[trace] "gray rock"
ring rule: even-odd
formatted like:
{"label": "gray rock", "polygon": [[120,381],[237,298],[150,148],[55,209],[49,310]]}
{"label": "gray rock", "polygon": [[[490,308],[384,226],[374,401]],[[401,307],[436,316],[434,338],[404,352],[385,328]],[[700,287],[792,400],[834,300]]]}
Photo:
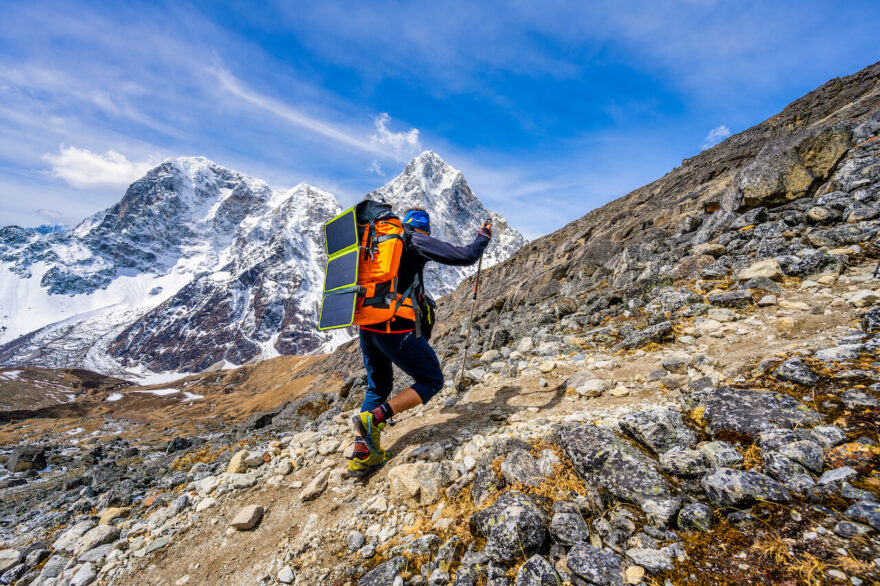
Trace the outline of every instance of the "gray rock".
{"label": "gray rock", "polygon": [[791,396],[767,391],[748,390],[723,387],[713,391],[693,393],[684,398],[690,409],[703,407],[702,418],[706,423],[706,431],[713,436],[727,432],[733,432],[753,438],[757,438],[761,432],[778,427],[791,428],[813,425],[821,422],[822,418],[819,414]]}
{"label": "gray rock", "polygon": [[787,502],[790,498],[788,491],[776,481],[765,475],[751,471],[743,471],[727,468],[715,469],[703,478],[701,483],[711,502],[719,506],[735,506],[761,500],[779,502]]}
{"label": "gray rock", "polygon": [[723,441],[717,440],[703,444],[699,447],[699,451],[704,455],[709,464],[713,468],[724,468],[738,466],[743,461],[743,455],[730,444]]}
{"label": "gray rock", "polygon": [[869,525],[876,530],[880,530],[880,504],[873,502],[867,502],[863,501],[852,504],[845,512],[845,516],[856,521]]}
{"label": "gray rock", "polygon": [[683,507],[679,513],[678,520],[678,527],[683,530],[696,530],[704,532],[710,531],[713,525],[713,513],[711,508],[701,503],[693,503]]}
{"label": "gray rock", "polygon": [[119,538],[120,530],[114,526],[106,525],[98,525],[87,532],[81,537],[74,549],[74,553],[78,555],[95,547],[114,541]]}
{"label": "gray rock", "polygon": [[295,578],[295,575],[292,569],[289,565],[286,565],[278,572],[277,577],[278,581],[287,584],[292,584]]}
{"label": "gray rock", "polygon": [[675,447],[663,454],[660,458],[660,465],[666,471],[679,476],[695,476],[700,474],[710,465],[704,453],[699,450]]}
{"label": "gray rock", "polygon": [[687,448],[691,447],[697,442],[697,436],[685,423],[680,412],[670,409],[655,409],[630,413],[620,418],[620,426],[626,433],[647,447],[656,454],[662,454],[674,447]]}
{"label": "gray rock", "polygon": [[639,348],[646,345],[651,342],[658,342],[669,336],[673,328],[672,322],[665,321],[660,323],[636,330],[630,334],[621,342],[613,347],[616,350],[627,350]]}
{"label": "gray rock", "polygon": [[637,449],[629,445],[610,430],[590,424],[566,424],[557,428],[556,439],[574,465],[576,471],[587,485],[604,489],[619,499],[638,504],[648,516],[665,525],[673,518],[680,506],[680,501],[673,493],[673,489],[657,468],[655,462]]}
{"label": "gray rock", "polygon": [[254,529],[259,523],[264,513],[264,507],[257,505],[248,505],[241,509],[236,515],[230,523],[230,526],[240,531],[246,531]]}
{"label": "gray rock", "polygon": [[0,575],[0,584],[11,584],[20,578],[27,571],[28,567],[25,563],[21,563],[7,570]]}
{"label": "gray rock", "polygon": [[663,571],[675,569],[670,551],[664,549],[642,548],[633,548],[627,550],[626,555],[636,564],[643,567],[650,573],[657,573]]}
{"label": "gray rock", "polygon": [[778,448],[778,452],[797,463],[818,474],[822,472],[824,465],[824,451],[820,445],[812,441],[807,440],[803,440],[787,444]]}
{"label": "gray rock", "polygon": [[40,579],[47,579],[54,578],[60,575],[67,565],[69,560],[59,555],[54,555],[46,561],[40,574]]}
{"label": "gray rock", "polygon": [[577,513],[565,512],[558,512],[553,515],[549,529],[552,536],[559,542],[568,545],[573,545],[577,543],[589,543],[590,539],[589,527],[581,515]]}
{"label": "gray rock", "polygon": [[811,438],[808,430],[799,428],[794,429],[780,428],[774,428],[760,433],[759,438],[759,444],[762,450],[777,450],[783,446],[789,444]]}
{"label": "gray rock", "polygon": [[428,557],[434,553],[439,545],[440,539],[435,535],[431,534],[427,534],[403,544],[396,546],[390,550],[390,555],[394,556],[399,554],[403,554],[409,557]]}
{"label": "gray rock", "polygon": [[553,566],[548,560],[541,556],[536,554],[527,560],[521,567],[516,577],[515,586],[561,586],[562,582],[559,577]]}
{"label": "gray rock", "polygon": [[518,449],[529,451],[531,447],[524,441],[512,438],[506,438],[495,443],[480,456],[474,471],[474,478],[471,490],[471,494],[474,504],[480,506],[490,495],[499,490],[506,484],[503,477],[499,478],[492,466],[494,461],[499,457],[504,456]]}
{"label": "gray rock", "polygon": [[774,375],[777,379],[798,384],[804,386],[811,387],[816,385],[819,379],[817,375],[811,371],[801,359],[797,358],[791,358],[782,363],[774,372]]}
{"label": "gray rock", "polygon": [[829,470],[822,474],[816,483],[820,486],[833,485],[841,483],[858,475],[857,471],[850,467],[846,466],[841,467]]}
{"label": "gray rock", "polygon": [[617,586],[623,584],[623,559],[614,553],[585,544],[577,544],[569,551],[567,561],[568,568],[577,576],[597,585],[604,586]]}
{"label": "gray rock", "polygon": [[750,291],[746,290],[734,290],[708,295],[708,302],[713,306],[720,307],[744,309],[754,305],[754,299]]}
{"label": "gray rock", "polygon": [[840,362],[853,361],[859,359],[860,353],[861,345],[843,345],[817,350],[813,355],[813,357],[824,362]]}
{"label": "gray rock", "polygon": [[536,459],[523,449],[517,449],[512,452],[505,458],[500,467],[500,471],[508,484],[515,484],[519,482],[529,486],[537,486],[543,481],[545,477],[540,470]]}
{"label": "gray rock", "polygon": [[512,491],[503,494],[489,507],[472,515],[470,519],[471,525],[488,540],[484,552],[490,559],[498,561],[510,561],[522,553],[540,548],[547,540],[546,517],[542,510],[525,495],[517,491]]}
{"label": "gray rock", "polygon": [[20,551],[16,549],[9,548],[0,550],[0,572],[3,572],[17,565],[21,562],[22,555]]}
{"label": "gray rock", "polygon": [[365,542],[365,538],[363,534],[358,531],[354,530],[349,532],[346,538],[346,543],[350,551],[355,551],[359,550],[363,546]]}
{"label": "gray rock", "polygon": [[834,533],[846,539],[850,539],[867,535],[872,532],[872,528],[866,525],[859,523],[855,523],[847,521],[842,521],[837,523],[833,529]]}
{"label": "gray rock", "polygon": [[44,447],[30,446],[16,447],[7,458],[6,463],[7,469],[11,472],[21,472],[27,470],[41,470],[47,467],[46,452]]}
{"label": "gray rock", "polygon": [[852,409],[863,407],[875,407],[879,404],[876,398],[862,389],[852,388],[841,393],[840,398],[846,406]]}
{"label": "gray rock", "polygon": [[78,562],[89,562],[97,564],[104,560],[114,548],[114,543],[108,543],[89,550],[78,556]]}
{"label": "gray rock", "polygon": [[95,567],[92,563],[84,563],[74,574],[70,582],[70,586],[85,586],[93,582],[97,578],[97,573]]}
{"label": "gray rock", "polygon": [[788,490],[800,494],[806,494],[807,491],[815,486],[815,482],[808,472],[807,469],[783,455],[774,451],[763,452],[765,463],[764,470],[767,474],[781,482]]}
{"label": "gray rock", "polygon": [[880,306],[878,306],[870,309],[863,313],[860,322],[861,328],[867,333],[875,333],[880,332]]}
{"label": "gray rock", "polygon": [[401,575],[407,564],[407,558],[402,556],[396,556],[380,564],[360,578],[358,582],[358,586],[392,586],[395,582],[395,578]]}

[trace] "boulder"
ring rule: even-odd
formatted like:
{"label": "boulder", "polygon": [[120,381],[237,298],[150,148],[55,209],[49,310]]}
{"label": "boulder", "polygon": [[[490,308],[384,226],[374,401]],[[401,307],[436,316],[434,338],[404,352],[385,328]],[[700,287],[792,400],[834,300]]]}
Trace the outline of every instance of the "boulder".
{"label": "boulder", "polygon": [[623,584],[623,559],[614,553],[585,544],[577,544],[568,552],[567,565],[571,572],[593,584],[600,586],[618,586]]}
{"label": "boulder", "polygon": [[7,457],[6,464],[7,469],[11,472],[20,472],[28,470],[42,470],[47,466],[46,453],[45,448],[34,446],[22,446],[14,449],[11,454]]}
{"label": "boulder", "polygon": [[711,294],[708,297],[708,301],[712,306],[741,309],[746,309],[754,304],[754,298],[749,290],[734,290]]}
{"label": "boulder", "polygon": [[673,328],[672,322],[665,321],[642,329],[634,331],[630,334],[621,342],[614,347],[615,350],[629,350],[639,348],[646,345],[651,342],[658,342],[669,336]]}
{"label": "boulder", "polygon": [[328,469],[324,469],[317,474],[302,491],[299,497],[301,501],[306,502],[314,499],[321,495],[326,488],[328,483],[330,473]]}
{"label": "boulder", "polygon": [[786,444],[778,448],[778,452],[795,462],[818,474],[822,472],[823,466],[824,451],[821,446],[812,441],[806,440],[802,440]]}
{"label": "boulder", "polygon": [[848,508],[845,513],[846,517],[865,524],[869,525],[874,529],[880,531],[880,505],[876,502],[863,502],[856,502]]}
{"label": "boulder", "polygon": [[861,329],[867,333],[875,333],[880,332],[880,307],[874,307],[863,313],[860,321]]}
{"label": "boulder", "polygon": [[813,357],[824,362],[844,362],[857,360],[860,357],[861,345],[842,345],[829,348],[821,349],[814,352]]}
{"label": "boulder", "polygon": [[675,447],[684,448],[690,448],[696,443],[697,439],[696,433],[686,425],[680,412],[670,409],[654,409],[630,413],[620,418],[620,426],[623,431],[644,445],[656,454],[661,454]]}
{"label": "boulder", "polygon": [[15,566],[21,561],[22,555],[20,551],[15,549],[2,549],[0,552],[0,572],[4,572]]}
{"label": "boulder", "polygon": [[780,482],[789,490],[795,493],[802,494],[806,494],[808,490],[815,486],[815,482],[806,469],[798,463],[775,451],[770,451],[762,454],[765,462],[763,471]]}
{"label": "boulder", "polygon": [[679,513],[678,518],[678,527],[683,530],[695,530],[705,532],[710,531],[713,525],[713,513],[711,508],[701,503],[693,503],[683,507]]}
{"label": "boulder", "polygon": [[520,568],[517,574],[515,582],[515,586],[561,586],[562,582],[559,577],[553,566],[548,560],[541,556],[536,554],[527,560]]}
{"label": "boulder", "polygon": [[742,454],[730,444],[723,441],[717,440],[715,441],[707,442],[700,445],[699,450],[705,457],[709,467],[716,468],[722,468],[739,466],[743,459]]}
{"label": "boulder", "polygon": [[241,450],[233,455],[227,466],[226,474],[235,474],[246,473],[248,470],[248,465],[244,462],[250,455],[247,450]]}
{"label": "boulder", "polygon": [[736,275],[736,280],[741,281],[746,281],[758,278],[777,279],[783,276],[781,268],[777,260],[771,258],[758,261],[739,271]]}
{"label": "boulder", "polygon": [[512,491],[503,494],[489,507],[472,515],[470,519],[471,526],[487,540],[484,552],[491,559],[497,561],[511,561],[523,553],[538,549],[543,546],[547,539],[546,516],[540,508],[523,493],[516,491]]}
{"label": "boulder", "polygon": [[860,308],[869,307],[876,304],[880,299],[880,295],[875,291],[867,289],[862,289],[848,296],[847,301],[855,307]]}
{"label": "boulder", "polygon": [[518,449],[529,451],[532,447],[520,439],[505,438],[494,443],[481,454],[474,471],[474,478],[471,490],[471,495],[475,505],[480,506],[490,495],[504,487],[505,481],[503,476],[499,476],[493,468],[493,464],[497,458],[504,456]]}
{"label": "boulder", "polygon": [[79,540],[74,549],[74,554],[79,555],[91,549],[114,541],[120,537],[120,530],[114,526],[106,525],[98,525],[85,533]]}
{"label": "boulder", "polygon": [[649,517],[662,524],[668,523],[678,511],[680,500],[673,493],[673,489],[658,469],[654,461],[639,450],[625,442],[611,430],[589,424],[565,424],[557,428],[555,436],[558,443],[572,462],[578,474],[588,486],[604,489],[619,499],[639,505]]}
{"label": "boulder", "polygon": [[631,548],[626,551],[626,555],[636,564],[644,568],[650,573],[654,574],[660,572],[674,569],[672,553],[669,549],[665,548],[661,549],[651,548]]}
{"label": "boulder", "polygon": [[777,379],[809,387],[815,386],[819,380],[818,376],[810,370],[804,362],[798,358],[792,358],[787,360],[774,370],[774,375]]}
{"label": "boulder", "polygon": [[571,512],[558,512],[553,515],[549,529],[551,534],[555,540],[566,545],[573,545],[577,543],[589,543],[590,539],[590,534],[589,527],[586,522],[580,514]]}
{"label": "boulder", "polygon": [[714,437],[730,432],[755,438],[763,431],[778,427],[791,428],[813,425],[821,422],[822,418],[819,414],[791,396],[773,392],[722,387],[712,391],[702,391],[690,394],[684,400],[687,407],[706,424],[706,431]]}
{"label": "boulder", "polygon": [[727,468],[721,468],[714,470],[704,477],[701,483],[710,501],[717,506],[736,506],[753,502],[757,500],[762,501],[787,502],[790,498],[788,491],[776,481],[763,474],[751,471],[743,471]]}
{"label": "boulder", "polygon": [[401,555],[392,558],[380,564],[370,571],[363,575],[357,583],[360,586],[391,586],[396,584],[395,579],[402,574],[407,565],[407,558]]}
{"label": "boulder", "polygon": [[537,460],[527,452],[521,449],[517,449],[508,455],[501,464],[500,470],[507,483],[511,484],[522,483],[529,486],[538,486],[545,478],[538,466]]}
{"label": "boulder", "polygon": [[708,461],[704,453],[699,450],[677,447],[675,447],[662,454],[659,461],[662,468],[666,471],[679,476],[695,476],[701,474],[709,465]]}
{"label": "boulder", "polygon": [[445,461],[441,463],[433,462],[418,462],[398,465],[388,472],[388,480],[390,487],[392,500],[398,504],[405,504],[409,506],[426,506],[437,502],[442,494],[444,488],[456,480],[460,474],[451,462]]}
{"label": "boulder", "polygon": [[236,515],[230,523],[230,526],[240,531],[245,531],[254,529],[259,523],[263,516],[265,510],[262,506],[256,505],[248,505],[241,509]]}

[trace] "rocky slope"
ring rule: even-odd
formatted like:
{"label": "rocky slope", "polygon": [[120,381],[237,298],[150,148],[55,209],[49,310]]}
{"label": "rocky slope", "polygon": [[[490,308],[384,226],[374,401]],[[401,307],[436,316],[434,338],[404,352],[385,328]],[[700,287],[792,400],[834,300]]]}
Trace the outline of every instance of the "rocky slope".
{"label": "rocky slope", "polygon": [[[14,366],[85,367],[95,371],[126,375],[164,371],[193,372],[215,365],[228,367],[283,354],[303,354],[332,347],[350,338],[348,331],[317,332],[316,324],[324,267],[322,223],[342,210],[333,196],[303,183],[289,190],[273,192],[265,183],[224,168],[200,157],[168,160],[134,183],[118,204],[93,216],[69,232],[40,231],[9,227],[0,230],[0,271],[12,273],[0,283],[0,343],[0,364]],[[497,214],[489,213],[469,190],[463,176],[430,152],[415,159],[398,178],[380,191],[398,208],[417,201],[436,216],[437,229],[457,242],[466,237],[443,225],[448,222],[471,235],[480,218],[492,216],[499,224],[499,238],[487,254],[492,263],[509,257],[525,240]],[[460,269],[451,267],[431,271],[429,280],[438,296],[450,291],[466,274]]]}
{"label": "rocky slope", "polygon": [[[880,64],[851,77],[830,82],[772,119],[684,163],[670,175],[535,242],[488,272],[462,394],[451,383],[429,404],[405,413],[382,436],[394,457],[384,469],[365,479],[347,479],[342,469],[351,438],[346,419],[356,412],[366,380],[350,346],[301,368],[315,391],[233,424],[217,422],[187,438],[141,441],[100,424],[94,437],[62,437],[34,420],[0,428],[11,446],[0,507],[3,581],[31,584],[222,584],[495,585],[716,584],[870,584],[880,582],[880,420],[880,289],[872,275],[878,253],[872,243],[880,231]],[[434,340],[450,374],[457,370],[469,287],[466,281],[441,304],[445,319]]]}

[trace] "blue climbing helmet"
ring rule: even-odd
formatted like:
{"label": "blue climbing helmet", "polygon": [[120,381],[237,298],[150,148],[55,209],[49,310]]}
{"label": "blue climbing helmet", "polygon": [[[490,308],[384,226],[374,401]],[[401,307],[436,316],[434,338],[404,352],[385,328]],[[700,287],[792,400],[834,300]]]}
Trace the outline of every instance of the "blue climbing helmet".
{"label": "blue climbing helmet", "polygon": [[429,215],[426,211],[417,209],[412,209],[406,212],[403,223],[410,226],[424,231],[430,235],[430,219]]}

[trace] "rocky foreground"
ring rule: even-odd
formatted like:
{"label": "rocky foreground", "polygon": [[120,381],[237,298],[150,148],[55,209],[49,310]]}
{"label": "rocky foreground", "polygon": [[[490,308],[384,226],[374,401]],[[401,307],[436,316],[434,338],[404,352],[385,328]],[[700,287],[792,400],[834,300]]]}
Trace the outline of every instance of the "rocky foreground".
{"label": "rocky foreground", "polygon": [[352,440],[346,421],[356,411],[365,381],[352,346],[310,366],[314,393],[231,425],[216,421],[211,430],[160,443],[139,441],[122,418],[102,421],[86,439],[48,434],[26,437],[27,422],[7,423],[2,431],[28,438],[8,455],[0,505],[0,582],[44,585],[127,584],[546,585],[573,584],[870,584],[880,582],[880,359],[880,288],[872,275],[880,230],[880,114],[877,108],[879,67],[873,66],[844,83],[824,86],[764,124],[726,142],[627,198],[652,206],[648,192],[679,202],[652,220],[636,207],[615,228],[601,210],[532,245],[487,274],[463,394],[452,390],[451,376],[459,366],[467,285],[445,298],[435,344],[446,365],[448,386],[431,404],[406,413],[382,437],[394,456],[386,467],[366,480],[345,477],[345,451]]}

